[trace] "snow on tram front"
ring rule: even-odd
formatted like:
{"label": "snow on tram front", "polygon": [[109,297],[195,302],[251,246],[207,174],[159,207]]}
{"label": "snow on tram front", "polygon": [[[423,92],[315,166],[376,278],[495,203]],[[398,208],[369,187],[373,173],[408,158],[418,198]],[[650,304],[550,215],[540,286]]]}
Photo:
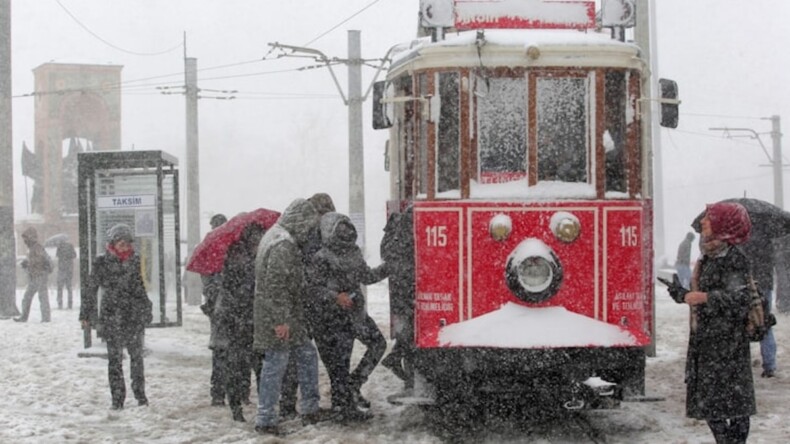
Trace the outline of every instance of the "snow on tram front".
{"label": "snow on tram front", "polygon": [[[430,10],[431,35],[394,48],[386,81],[375,85],[374,128],[389,128],[390,212],[412,211],[414,251],[414,313],[415,368],[440,403],[507,397],[570,409],[615,406],[622,399],[644,395],[645,348],[653,341],[652,218],[650,145],[643,133],[650,120],[650,105],[641,95],[650,73],[638,47],[595,30],[594,2],[423,0],[423,26]],[[676,125],[677,101],[656,99],[664,102],[662,124]],[[676,97],[674,82],[662,82],[664,94]],[[494,6],[494,11],[482,12],[484,5]],[[622,0],[604,3],[626,5]],[[533,29],[500,29],[526,26]]]}

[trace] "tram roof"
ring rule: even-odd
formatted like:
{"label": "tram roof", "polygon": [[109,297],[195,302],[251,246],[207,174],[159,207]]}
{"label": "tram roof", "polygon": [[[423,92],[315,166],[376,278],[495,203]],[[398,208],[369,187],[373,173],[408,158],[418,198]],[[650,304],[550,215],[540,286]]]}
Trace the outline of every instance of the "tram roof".
{"label": "tram roof", "polygon": [[393,47],[390,76],[399,74],[405,70],[413,70],[448,67],[506,67],[602,67],[641,68],[643,64],[639,57],[639,49],[636,45],[615,40],[607,34],[593,31],[517,29],[492,29],[484,31],[484,43],[478,56],[477,43],[477,31],[465,31],[447,35],[444,40],[433,42],[427,37]]}

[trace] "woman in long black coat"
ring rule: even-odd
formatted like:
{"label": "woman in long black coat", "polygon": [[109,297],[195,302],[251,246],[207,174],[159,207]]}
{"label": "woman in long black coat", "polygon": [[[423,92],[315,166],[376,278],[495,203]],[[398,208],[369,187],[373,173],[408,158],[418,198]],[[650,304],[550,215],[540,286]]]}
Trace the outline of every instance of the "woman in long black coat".
{"label": "woman in long black coat", "polygon": [[705,216],[702,220],[701,247],[703,255],[694,272],[692,279],[692,290],[685,295],[684,301],[691,306],[690,333],[686,371],[687,396],[686,405],[688,417],[706,420],[713,433],[717,443],[745,443],[749,432],[750,416],[756,413],[754,391],[750,359],[750,343],[745,331],[750,301],[750,272],[748,260],[737,245],[748,240],[751,224],[745,209],[737,203],[716,203],[708,206]]}
{"label": "woman in long black coat", "polygon": [[243,229],[240,239],[229,247],[225,259],[222,274],[222,282],[225,292],[220,302],[215,308],[215,314],[218,318],[219,328],[227,334],[228,341],[227,358],[227,380],[226,389],[232,416],[235,421],[244,422],[241,403],[248,402],[250,387],[250,372],[254,372],[257,382],[260,371],[261,363],[253,358],[253,335],[254,331],[253,308],[255,289],[255,261],[258,244],[265,231],[263,227],[252,222]]}
{"label": "woman in long black coat", "polygon": [[[126,395],[122,364],[124,346],[130,355],[130,366],[131,386],[138,405],[146,405],[143,352],[144,327],[152,321],[152,304],[147,295],[141,275],[141,262],[133,247],[134,238],[131,228],[124,224],[117,224],[109,230],[106,252],[95,259],[86,293],[82,297],[81,309],[79,318],[85,328],[89,328],[91,324],[97,324],[98,331],[107,343],[108,359],[108,376],[112,400],[112,409],[118,410],[123,408]],[[97,310],[97,296],[99,287],[103,289],[100,310]]]}

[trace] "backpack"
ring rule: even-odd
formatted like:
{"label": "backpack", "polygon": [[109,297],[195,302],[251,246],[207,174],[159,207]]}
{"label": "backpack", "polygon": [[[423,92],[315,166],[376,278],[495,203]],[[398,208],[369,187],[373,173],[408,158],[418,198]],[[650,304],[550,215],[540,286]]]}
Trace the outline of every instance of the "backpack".
{"label": "backpack", "polygon": [[758,290],[753,278],[749,276],[750,303],[746,327],[747,336],[751,342],[758,342],[762,341],[770,328],[776,324],[776,317],[770,312],[767,299],[764,297],[763,293]]}

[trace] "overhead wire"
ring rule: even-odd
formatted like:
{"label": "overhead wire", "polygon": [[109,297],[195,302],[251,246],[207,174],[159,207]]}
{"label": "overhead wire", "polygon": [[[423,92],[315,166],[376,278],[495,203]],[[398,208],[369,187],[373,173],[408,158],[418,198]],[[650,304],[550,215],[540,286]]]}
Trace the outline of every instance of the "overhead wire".
{"label": "overhead wire", "polygon": [[83,23],[59,0],[55,0],[58,5],[64,10],[66,14],[74,20],[78,25],[95,38],[108,46],[119,51],[130,54],[140,56],[156,56],[165,54],[173,51],[183,46],[183,42],[180,43],[168,49],[157,52],[140,52],[128,50],[120,47],[108,41],[93,31]]}
{"label": "overhead wire", "polygon": [[339,23],[307,42],[300,46],[307,46],[322,38],[352,19],[382,0],[374,0],[368,4],[361,9],[356,12]]}

